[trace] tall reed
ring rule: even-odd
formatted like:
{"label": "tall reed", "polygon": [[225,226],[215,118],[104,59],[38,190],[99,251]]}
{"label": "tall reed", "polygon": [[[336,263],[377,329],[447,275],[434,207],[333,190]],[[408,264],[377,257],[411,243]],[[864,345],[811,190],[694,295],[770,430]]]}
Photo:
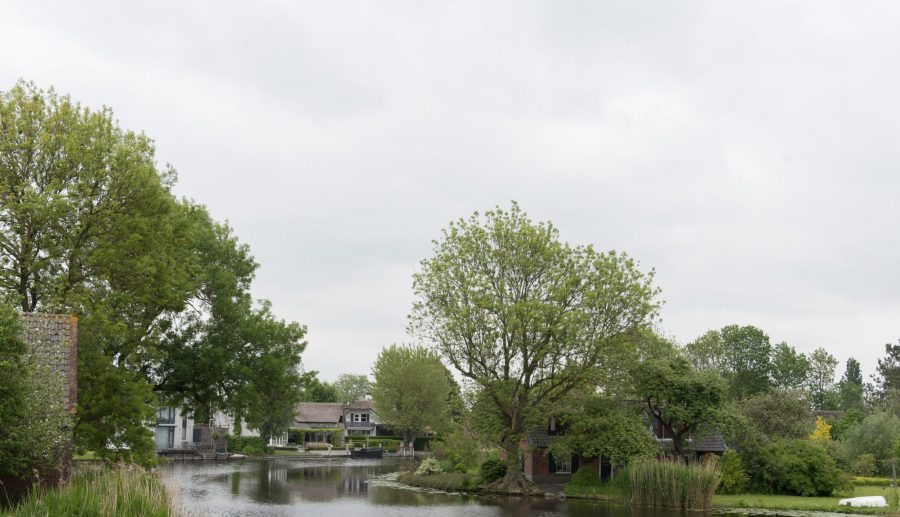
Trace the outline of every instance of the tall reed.
{"label": "tall reed", "polygon": [[643,459],[634,462],[627,467],[627,472],[631,486],[631,504],[638,506],[693,509],[711,509],[713,496],[721,479],[721,471],[718,457],[713,456],[700,463],[685,464],[681,461],[668,459],[664,460]]}
{"label": "tall reed", "polygon": [[77,474],[69,485],[55,489],[43,490],[34,490],[14,511],[15,517],[48,516],[106,516],[139,517],[169,517],[173,514],[171,500],[158,475],[136,468],[109,468]]}

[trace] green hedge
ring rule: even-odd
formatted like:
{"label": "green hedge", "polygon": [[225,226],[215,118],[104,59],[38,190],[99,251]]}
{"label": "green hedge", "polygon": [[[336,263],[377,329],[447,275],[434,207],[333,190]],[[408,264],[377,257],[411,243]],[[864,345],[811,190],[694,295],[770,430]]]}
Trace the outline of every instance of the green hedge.
{"label": "green hedge", "polygon": [[259,456],[267,454],[271,454],[275,451],[266,445],[262,437],[238,436],[231,436],[227,436],[228,447],[228,451],[234,453],[240,453],[252,456]]}
{"label": "green hedge", "polygon": [[852,484],[858,486],[870,486],[887,487],[892,486],[893,481],[891,478],[871,477],[863,477],[852,477],[851,480]]}

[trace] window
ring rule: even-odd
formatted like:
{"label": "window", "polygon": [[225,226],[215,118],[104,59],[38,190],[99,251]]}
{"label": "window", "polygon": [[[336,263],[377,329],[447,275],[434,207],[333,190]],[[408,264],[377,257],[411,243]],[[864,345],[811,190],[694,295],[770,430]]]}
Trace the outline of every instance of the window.
{"label": "window", "polygon": [[355,422],[368,422],[369,420],[369,414],[367,413],[356,413],[352,414],[352,421]]}
{"label": "window", "polygon": [[570,454],[562,457],[554,457],[555,465],[555,473],[560,474],[571,474],[572,461]]}
{"label": "window", "polygon": [[182,433],[181,440],[185,442],[187,435],[187,421],[186,417],[182,417]]}
{"label": "window", "polygon": [[157,411],[157,424],[175,424],[175,410],[171,407],[166,408],[162,408]]}

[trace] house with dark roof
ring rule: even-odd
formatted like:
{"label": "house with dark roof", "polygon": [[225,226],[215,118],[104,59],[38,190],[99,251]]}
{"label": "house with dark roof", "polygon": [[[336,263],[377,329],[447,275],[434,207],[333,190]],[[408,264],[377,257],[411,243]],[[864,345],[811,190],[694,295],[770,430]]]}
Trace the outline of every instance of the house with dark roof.
{"label": "house with dark roof", "polygon": [[346,432],[346,436],[376,436],[381,426],[381,423],[375,410],[371,400],[366,399],[358,401],[348,405],[344,409],[344,419]]}
{"label": "house with dark roof", "polygon": [[[521,445],[523,456],[522,469],[527,478],[535,482],[556,484],[568,482],[573,474],[580,466],[589,465],[596,470],[601,480],[607,481],[613,474],[615,466],[610,463],[609,458],[586,457],[578,454],[559,457],[548,451],[551,444],[565,434],[565,427],[557,422],[555,418],[551,418],[546,428],[535,429],[527,433]],[[721,455],[729,448],[720,433],[702,433],[688,438],[685,442],[685,456],[688,461],[695,461],[710,454]],[[648,420],[647,429],[655,439],[664,453],[672,453],[672,437],[667,435],[664,428],[657,420]]]}

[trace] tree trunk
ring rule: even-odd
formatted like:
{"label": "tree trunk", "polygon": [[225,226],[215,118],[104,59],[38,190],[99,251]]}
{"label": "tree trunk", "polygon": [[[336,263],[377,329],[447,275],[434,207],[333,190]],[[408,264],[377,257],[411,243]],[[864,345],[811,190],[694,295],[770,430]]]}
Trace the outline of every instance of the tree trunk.
{"label": "tree trunk", "polygon": [[532,481],[528,480],[522,471],[519,459],[519,442],[513,439],[503,443],[503,446],[506,456],[507,471],[504,477],[485,486],[484,489],[489,492],[518,495],[543,495],[543,493]]}

